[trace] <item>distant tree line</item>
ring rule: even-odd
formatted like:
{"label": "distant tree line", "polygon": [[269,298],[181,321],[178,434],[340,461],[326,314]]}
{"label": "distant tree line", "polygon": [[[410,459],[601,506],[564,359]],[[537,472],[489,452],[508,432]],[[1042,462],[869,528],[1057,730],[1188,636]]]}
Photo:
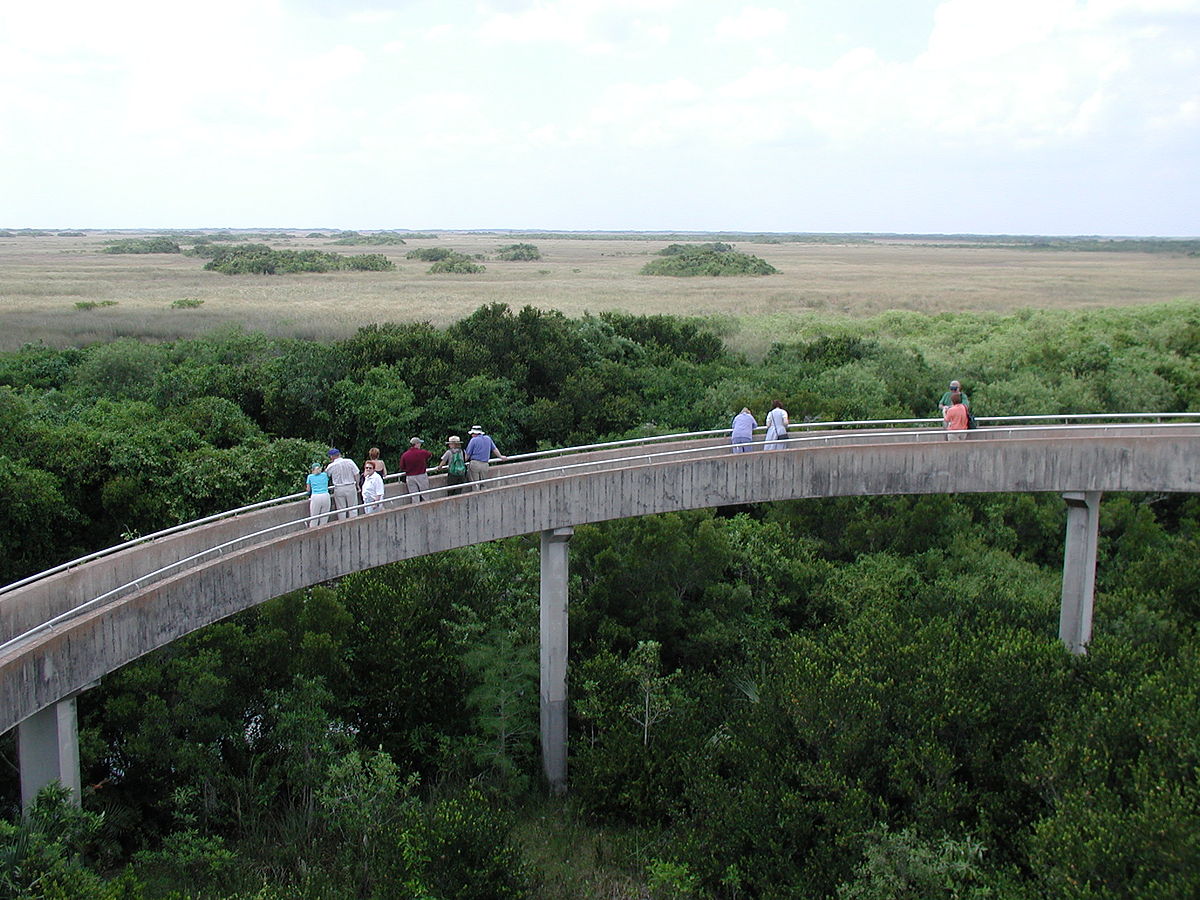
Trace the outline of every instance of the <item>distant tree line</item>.
{"label": "distant tree line", "polygon": [[358,245],[369,246],[388,246],[403,245],[407,243],[405,239],[399,235],[391,232],[379,232],[364,235],[355,233],[342,236],[332,242],[335,245],[354,246]]}

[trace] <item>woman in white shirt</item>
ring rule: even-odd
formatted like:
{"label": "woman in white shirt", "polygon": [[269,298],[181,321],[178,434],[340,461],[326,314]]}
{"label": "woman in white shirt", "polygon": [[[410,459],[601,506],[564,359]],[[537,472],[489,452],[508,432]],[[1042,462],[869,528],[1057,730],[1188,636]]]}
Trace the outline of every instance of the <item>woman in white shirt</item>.
{"label": "woman in white shirt", "polygon": [[365,476],[362,487],[362,494],[364,506],[364,514],[371,513],[381,508],[381,503],[384,496],[384,487],[382,479],[371,460],[364,462],[365,470]]}
{"label": "woman in white shirt", "polygon": [[781,401],[776,400],[766,417],[767,430],[765,440],[768,445],[767,449],[781,449],[783,441],[788,440],[789,415],[782,405]]}

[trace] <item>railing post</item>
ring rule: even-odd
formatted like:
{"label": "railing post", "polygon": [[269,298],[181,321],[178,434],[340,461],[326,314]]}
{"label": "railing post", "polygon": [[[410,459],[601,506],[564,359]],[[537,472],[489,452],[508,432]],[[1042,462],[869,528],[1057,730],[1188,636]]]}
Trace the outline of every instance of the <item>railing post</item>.
{"label": "railing post", "polygon": [[540,547],[540,729],[543,769],[549,786],[554,793],[563,794],[567,788],[567,667],[568,633],[568,544],[574,528],[567,527],[542,531]]}
{"label": "railing post", "polygon": [[17,727],[17,751],[20,780],[22,809],[28,811],[40,789],[56,780],[70,791],[73,802],[78,806],[81,801],[81,778],[80,773],[76,697],[72,695],[49,706],[21,722]]}
{"label": "railing post", "polygon": [[1062,495],[1067,504],[1067,522],[1065,542],[1059,637],[1072,653],[1083,654],[1091,639],[1099,523],[1100,490],[1083,492],[1067,492]]}

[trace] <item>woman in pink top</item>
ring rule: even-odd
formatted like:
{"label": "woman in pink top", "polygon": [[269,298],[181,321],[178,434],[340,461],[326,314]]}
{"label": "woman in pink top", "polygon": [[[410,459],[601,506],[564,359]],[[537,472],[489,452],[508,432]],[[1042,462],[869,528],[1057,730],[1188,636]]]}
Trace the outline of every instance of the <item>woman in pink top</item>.
{"label": "woman in pink top", "polygon": [[[952,392],[950,396],[951,405],[947,407],[944,413],[944,421],[949,432],[965,432],[968,428],[968,411],[962,400],[961,392]],[[949,435],[955,438],[959,438],[966,435]]]}

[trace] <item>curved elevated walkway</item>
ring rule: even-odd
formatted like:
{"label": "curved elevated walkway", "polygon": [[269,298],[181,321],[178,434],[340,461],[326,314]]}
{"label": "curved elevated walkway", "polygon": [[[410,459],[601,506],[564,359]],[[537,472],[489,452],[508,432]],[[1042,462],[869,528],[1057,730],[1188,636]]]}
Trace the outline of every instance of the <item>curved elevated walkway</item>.
{"label": "curved elevated walkway", "polygon": [[[1200,492],[1200,424],[982,428],[954,441],[939,429],[836,431],[800,435],[779,450],[732,453],[725,438],[602,449],[552,460],[533,460],[494,467],[495,479],[483,490],[409,505],[400,500],[373,514],[305,529],[306,504],[300,500],[196,527],[66,570],[0,595],[0,733],[89,686],[109,672],[196,629],[280,595],[386,563],[531,532],[566,535],[573,526],[654,513],[801,498],[866,495],[997,492],[1055,492],[1088,499],[1094,571],[1094,518],[1101,491]],[[1090,635],[1090,599],[1086,627],[1075,625],[1080,650]]]}

